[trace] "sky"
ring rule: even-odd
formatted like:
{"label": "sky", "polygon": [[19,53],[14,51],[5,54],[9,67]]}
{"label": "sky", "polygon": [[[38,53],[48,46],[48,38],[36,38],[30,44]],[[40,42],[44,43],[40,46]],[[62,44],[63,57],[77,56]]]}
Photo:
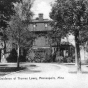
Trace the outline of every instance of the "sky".
{"label": "sky", "polygon": [[39,12],[40,13],[43,13],[44,15],[45,20],[46,19],[50,19],[49,16],[49,14],[51,10],[51,5],[49,4],[54,3],[55,0],[35,0],[33,5],[32,10],[34,13],[34,18],[38,17]]}

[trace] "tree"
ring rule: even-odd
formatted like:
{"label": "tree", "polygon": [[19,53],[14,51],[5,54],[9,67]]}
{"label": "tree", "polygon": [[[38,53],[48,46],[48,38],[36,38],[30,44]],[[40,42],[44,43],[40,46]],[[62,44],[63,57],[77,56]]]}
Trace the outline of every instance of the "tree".
{"label": "tree", "polygon": [[57,28],[60,33],[60,29],[62,33],[65,34],[70,33],[74,34],[75,38],[75,49],[76,55],[75,53],[77,64],[77,71],[79,72],[81,71],[81,67],[80,52],[80,47],[79,47],[81,43],[80,40],[79,42],[81,36],[80,32],[83,31],[87,30],[88,26],[88,1],[86,0],[56,0],[56,1],[52,6],[52,10],[50,14],[50,18],[53,19],[53,26]]}
{"label": "tree", "polygon": [[[14,6],[13,2],[14,3],[23,1],[21,0],[0,0],[0,27],[6,27],[7,26],[6,22],[11,19],[10,18],[13,14],[14,16],[15,11],[13,10]],[[3,20],[3,25],[2,23]]]}
{"label": "tree", "polygon": [[20,49],[22,47],[30,47],[31,46],[33,42],[32,35],[29,31],[28,27],[29,23],[31,20],[32,14],[31,9],[31,5],[32,5],[30,1],[30,0],[28,2],[24,2],[19,4],[19,3],[16,5],[15,10],[16,12],[14,16],[13,15],[9,24],[10,26],[9,25],[7,32],[9,33],[7,34],[10,39],[11,39],[11,37],[13,42],[14,40],[17,45],[17,57],[18,55],[17,62],[17,66],[19,69],[19,63]]}
{"label": "tree", "polygon": [[[58,30],[57,32],[55,28],[53,28],[49,33],[48,31],[49,42],[51,49],[53,45],[55,47],[55,51],[54,52],[51,56],[53,62],[55,62],[56,57],[57,53],[59,50],[59,48],[61,40],[61,34]],[[51,21],[50,25],[52,23]]]}
{"label": "tree", "polygon": [[14,8],[14,3],[23,1],[21,0],[0,0],[0,28],[2,31],[1,30],[2,34],[2,40],[4,43],[4,48],[3,49],[4,53],[3,57],[5,55],[6,51],[6,44],[7,38],[6,33],[6,29],[8,25],[8,21],[9,21],[12,15],[14,15],[15,11],[13,8]]}

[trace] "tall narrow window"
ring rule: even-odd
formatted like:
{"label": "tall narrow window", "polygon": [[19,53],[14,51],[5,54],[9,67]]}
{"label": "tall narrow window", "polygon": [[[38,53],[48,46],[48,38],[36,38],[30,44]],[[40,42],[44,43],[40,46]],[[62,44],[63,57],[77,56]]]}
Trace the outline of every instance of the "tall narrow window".
{"label": "tall narrow window", "polygon": [[49,25],[45,24],[45,28],[49,27],[47,26]]}
{"label": "tall narrow window", "polygon": [[33,24],[33,30],[34,32],[37,26],[36,24]]}

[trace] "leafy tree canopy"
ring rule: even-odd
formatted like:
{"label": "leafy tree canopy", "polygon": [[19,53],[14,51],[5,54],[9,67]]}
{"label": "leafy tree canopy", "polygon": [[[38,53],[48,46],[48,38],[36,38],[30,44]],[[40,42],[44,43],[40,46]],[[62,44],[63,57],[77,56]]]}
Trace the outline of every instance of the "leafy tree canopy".
{"label": "leafy tree canopy", "polygon": [[23,0],[0,0],[0,27],[2,27],[6,28],[7,24],[7,22],[10,18],[12,14],[13,16],[15,12],[13,8],[14,8],[14,4],[13,3],[19,2]]}
{"label": "leafy tree canopy", "polygon": [[11,19],[9,23],[10,26],[7,28],[7,37],[8,35],[9,39],[13,39],[11,40],[13,41],[17,44],[20,44],[20,47],[30,47],[28,46],[32,45],[32,40],[33,42],[32,36],[33,36],[31,32],[27,29],[29,29],[29,26],[27,25],[31,25],[27,22],[30,22],[32,17],[33,12],[32,14],[31,9],[31,5],[32,5],[30,1],[30,0],[27,2],[19,3],[14,7],[15,13],[15,15],[11,17]]}
{"label": "leafy tree canopy", "polygon": [[56,2],[52,5],[52,9],[50,14],[50,18],[54,20],[53,21],[51,25],[53,26],[54,30],[59,32],[60,33],[56,35],[64,36],[68,33],[70,32],[71,33],[75,35],[75,32],[78,31],[79,31],[79,38],[80,44],[84,44],[88,39],[88,35],[87,37],[88,33],[87,31],[88,29],[88,1],[86,0],[56,0]]}
{"label": "leafy tree canopy", "polygon": [[56,1],[52,6],[52,10],[50,14],[50,18],[53,19],[54,23],[53,21],[53,26],[61,29],[61,32],[63,28],[63,32],[61,33],[66,33],[70,31],[73,32],[75,31],[73,30],[79,30],[79,26],[81,31],[82,30],[83,30],[88,28],[88,1],[86,0],[56,0]]}

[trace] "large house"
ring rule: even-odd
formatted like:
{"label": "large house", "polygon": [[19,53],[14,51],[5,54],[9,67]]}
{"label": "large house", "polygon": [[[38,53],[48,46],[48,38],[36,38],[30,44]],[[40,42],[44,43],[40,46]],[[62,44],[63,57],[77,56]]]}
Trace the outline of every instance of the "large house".
{"label": "large house", "polygon": [[[51,55],[53,55],[55,51],[56,47],[56,45],[51,45],[52,43],[52,39],[47,36],[47,34],[51,31],[52,27],[50,25],[50,21],[52,20],[45,19],[43,18],[43,14],[41,13],[38,18],[32,20],[31,24],[29,26],[29,31],[32,31],[37,36],[34,40],[33,46],[31,51],[30,55],[33,61],[33,58],[37,60],[38,62],[38,58],[41,63],[42,59],[45,61],[48,59],[49,61],[51,59]],[[73,47],[70,45],[69,44],[69,43],[64,44],[62,43],[60,47],[60,55],[66,57],[64,56],[69,56],[73,54],[71,52]]]}
{"label": "large house", "polygon": [[[34,40],[31,54],[30,54],[32,58],[34,58],[35,60],[35,57],[37,62],[38,60],[39,59],[40,62],[41,60],[44,59],[48,58],[49,59],[51,52],[50,44],[50,40],[48,36],[47,35],[48,32],[51,31],[51,26],[49,25],[50,21],[51,20],[45,19],[43,19],[43,14],[39,14],[39,17],[33,20],[32,21],[30,25],[29,26],[29,31],[32,31],[36,36],[36,38]],[[42,58],[42,59],[40,59],[38,58]]]}

